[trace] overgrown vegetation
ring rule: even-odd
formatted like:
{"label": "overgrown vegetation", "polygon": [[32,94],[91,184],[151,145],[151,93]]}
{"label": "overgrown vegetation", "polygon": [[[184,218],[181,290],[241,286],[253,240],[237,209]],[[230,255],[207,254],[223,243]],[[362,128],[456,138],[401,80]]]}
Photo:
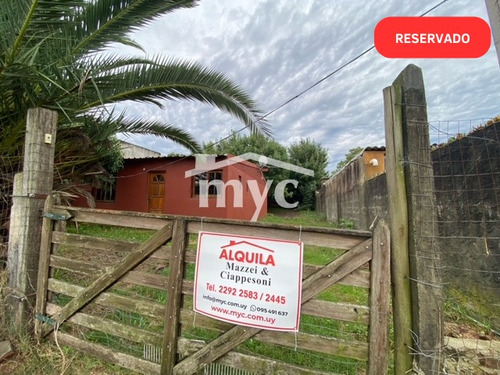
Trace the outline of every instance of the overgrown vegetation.
{"label": "overgrown vegetation", "polygon": [[41,375],[64,374],[62,373],[75,374],[91,374],[98,375],[111,374],[132,375],[136,373],[86,355],[72,348],[65,346],[58,346],[54,341],[46,340],[39,344],[32,338],[15,330],[8,320],[9,315],[7,310],[7,305],[6,301],[10,294],[7,278],[8,274],[6,270],[0,271],[0,341],[7,340],[10,342],[15,352],[13,356],[0,363],[0,374],[23,375],[32,374]]}
{"label": "overgrown vegetation", "polygon": [[476,332],[480,336],[485,336],[492,335],[500,338],[500,304],[493,301],[498,301],[498,295],[493,291],[488,291],[483,288],[479,288],[477,284],[473,283],[469,285],[464,285],[459,289],[456,287],[445,288],[447,298],[444,304],[445,321],[456,323],[465,326],[469,329]]}
{"label": "overgrown vegetation", "polygon": [[[77,178],[85,178],[99,185],[98,177],[107,172],[112,173],[120,166],[121,158],[115,135],[119,133],[152,134],[180,144],[190,151],[199,151],[198,141],[183,128],[183,123],[176,126],[160,120],[143,119],[131,116],[123,109],[132,102],[153,104],[162,109],[170,99],[191,100],[210,105],[232,115],[254,131],[268,132],[266,121],[257,121],[260,112],[256,104],[242,88],[223,74],[197,63],[164,56],[144,57],[144,49],[130,36],[132,32],[171,12],[196,6],[197,0],[144,1],[132,0],[93,0],[47,1],[18,0],[1,2],[0,13],[0,236],[7,237],[3,226],[8,217],[14,175],[22,169],[27,109],[41,107],[58,112],[54,189],[67,191],[73,189]],[[138,54],[125,56],[110,52],[109,46],[119,44],[135,47]]]}
{"label": "overgrown vegetation", "polygon": [[320,188],[322,180],[328,176],[326,169],[328,161],[328,151],[314,140],[308,138],[299,140],[286,147],[271,139],[267,138],[261,134],[252,134],[245,137],[234,132],[230,137],[214,143],[204,144],[203,149],[204,153],[217,154],[226,154],[241,155],[250,152],[297,166],[314,171],[314,176],[310,176],[284,168],[278,167],[272,163],[261,165],[268,170],[265,176],[268,181],[273,181],[268,196],[268,203],[271,208],[276,205],[273,192],[280,181],[293,180],[299,182],[296,187],[291,184],[286,185],[284,195],[289,204],[297,203],[300,210],[315,210],[315,191]]}
{"label": "overgrown vegetation", "polygon": [[[59,347],[53,341],[45,340],[37,345],[32,339],[20,336],[8,328],[5,312],[0,311],[0,337],[11,341],[16,350],[16,356],[0,365],[0,373],[21,374],[52,374],[56,373],[109,374],[134,374],[132,372],[83,354],[69,347]],[[306,366],[321,371],[333,371],[340,374],[358,375],[363,372],[364,362],[267,344],[251,338],[237,348],[241,352],[254,355],[260,355],[299,366]],[[461,295],[458,291],[453,296],[453,304],[449,300],[445,306],[445,316],[447,321],[465,325],[480,332],[493,327],[495,320],[480,320],[471,312],[478,311],[478,304],[485,316],[491,316],[491,311],[485,303],[492,300],[476,294]],[[367,324],[339,321],[312,316],[305,315],[301,316],[301,332],[348,340],[367,341]],[[130,229],[97,225],[82,224],[68,228],[69,232],[125,241],[142,242],[146,240],[152,235],[151,231]],[[96,307],[98,312],[104,318],[136,328],[149,330],[161,335],[163,331],[163,320],[112,308]],[[136,356],[142,356],[143,345],[94,330],[78,327],[78,333],[86,335],[89,340]],[[318,298],[327,301],[366,305],[368,297],[368,289],[342,285],[336,285],[320,293]],[[321,216],[309,211],[294,211],[293,216],[276,210],[268,220],[274,223],[311,226],[334,227]],[[167,296],[164,290],[137,285],[119,286],[111,288],[113,293],[150,301],[152,305],[164,306]],[[315,265],[324,265],[339,256],[342,251],[329,248],[306,246],[304,257],[304,262]],[[209,341],[218,336],[219,332],[198,327],[194,322],[192,326],[188,323],[183,329],[183,337],[200,340]],[[68,271],[58,270],[53,276],[54,278],[80,284],[86,284],[80,277]],[[4,307],[8,292],[5,270],[0,276],[0,306]],[[156,263],[146,265],[155,275],[168,276],[168,268]],[[53,301],[59,306],[66,304],[71,298],[61,294]],[[194,265],[189,263],[185,279],[194,280]],[[188,309],[192,308],[192,297],[184,296],[184,308]],[[196,244],[196,236],[191,236],[189,247],[194,250]],[[73,249],[69,247],[58,249],[60,256]],[[64,325],[61,330],[74,330],[71,324]]]}

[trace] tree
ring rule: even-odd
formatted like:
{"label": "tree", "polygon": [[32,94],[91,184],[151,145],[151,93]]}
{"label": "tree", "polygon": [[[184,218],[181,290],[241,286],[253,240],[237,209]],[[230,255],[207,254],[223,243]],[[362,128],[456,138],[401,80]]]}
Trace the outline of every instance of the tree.
{"label": "tree", "polygon": [[352,160],[361,153],[364,149],[363,147],[356,147],[351,149],[345,154],[345,158],[339,162],[338,163],[336,167],[336,170],[333,172],[334,174],[338,172]]}
{"label": "tree", "polygon": [[299,207],[310,209],[314,209],[315,205],[315,195],[316,191],[321,185],[321,181],[327,177],[326,167],[328,163],[328,151],[319,144],[308,138],[299,141],[290,145],[288,149],[290,163],[315,171],[313,177],[294,172],[291,173],[291,178],[298,181],[298,186],[293,192],[294,199],[299,202]]}
{"label": "tree", "polygon": [[[225,154],[240,155],[249,152],[253,152],[257,154],[266,156],[281,161],[288,162],[288,156],[286,148],[270,138],[260,133],[255,133],[243,136],[238,133],[233,133],[230,137],[218,142],[203,145],[203,152],[210,154]],[[267,180],[272,180],[273,182],[269,190],[268,203],[272,205],[274,201],[273,193],[276,186],[279,182],[289,178],[289,171],[285,169],[267,165],[268,171],[265,176]]]}
{"label": "tree", "polygon": [[237,117],[252,130],[268,131],[266,125],[257,121],[259,113],[253,100],[236,84],[220,73],[196,63],[160,56],[150,58],[128,57],[107,53],[105,49],[115,42],[142,49],[137,43],[130,38],[129,33],[149,23],[160,16],[182,8],[190,8],[198,4],[196,0],[4,0],[0,9],[0,180],[2,187],[2,202],[11,194],[13,175],[20,170],[27,108],[42,107],[59,111],[58,138],[56,148],[57,176],[66,181],[78,174],[100,168],[98,162],[110,150],[114,153],[112,136],[118,132],[156,135],[170,139],[192,150],[200,150],[194,137],[178,127],[162,122],[128,117],[116,109],[116,104],[133,102],[151,104],[163,107],[168,99],[194,100],[212,105]]}

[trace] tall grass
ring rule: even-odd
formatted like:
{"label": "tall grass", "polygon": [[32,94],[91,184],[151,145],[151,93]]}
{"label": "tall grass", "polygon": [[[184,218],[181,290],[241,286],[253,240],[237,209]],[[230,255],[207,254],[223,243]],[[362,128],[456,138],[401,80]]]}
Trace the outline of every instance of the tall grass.
{"label": "tall grass", "polygon": [[35,339],[24,331],[16,330],[10,320],[10,315],[7,302],[11,292],[8,286],[8,272],[4,269],[0,274],[0,341],[9,341],[15,352],[13,356],[0,363],[0,374],[21,375],[85,374],[101,375],[111,374],[131,375],[135,373],[122,368],[86,355],[71,348],[64,346],[58,347],[54,341],[47,340],[37,343]]}
{"label": "tall grass", "polygon": [[[0,365],[0,373],[19,374],[133,374],[133,372],[85,355],[69,347],[59,347],[51,340],[44,340],[38,344],[29,336],[19,334],[10,328],[5,318],[7,313],[0,311],[0,338],[11,342],[16,351],[17,355]],[[341,358],[336,358],[311,352],[262,343],[255,340],[248,340],[237,349],[245,353],[264,356],[292,364],[305,366],[322,371],[332,371],[344,374],[358,374],[364,366],[362,362]],[[366,340],[366,326],[352,323],[348,324],[327,319],[303,315],[301,319],[301,330],[309,333],[329,336],[334,335],[342,339]],[[104,238],[143,242],[153,235],[153,231],[85,224],[81,224],[76,227],[69,227],[68,232]],[[302,211],[290,217],[283,217],[278,213],[271,213],[265,221],[277,223],[308,226],[337,227],[337,225],[326,222],[322,216],[310,211]],[[366,304],[367,292],[339,285],[331,288],[321,294],[320,298],[329,301],[341,300],[354,303]],[[153,328],[157,332],[162,330],[158,322],[151,321],[137,314],[116,310],[105,314],[105,318],[142,329]],[[166,304],[166,292],[161,290],[134,285],[125,287],[118,286],[112,288],[114,293],[141,297],[160,304]],[[93,330],[86,330],[89,340],[134,355],[140,355],[139,350],[125,340]],[[318,247],[306,247],[305,252],[305,262],[320,265],[327,263],[342,253],[337,250]],[[219,332],[193,327],[186,327],[183,331],[184,337],[203,340],[209,343]],[[85,278],[63,270],[56,270],[52,277],[82,285],[88,282]],[[7,281],[7,274],[5,270],[0,276],[0,306],[5,307],[5,299],[8,294]],[[53,303],[62,306],[72,299],[63,295],[54,295]],[[194,265],[188,264],[186,271],[186,278],[192,280],[194,276]],[[184,299],[185,307],[189,309],[192,305],[192,298],[187,295]],[[169,268],[154,272],[168,277]],[[59,254],[63,255],[72,249],[59,248]],[[72,329],[69,323],[61,330]],[[189,247],[194,248],[196,241],[192,240]]]}
{"label": "tall grass", "polygon": [[331,228],[355,229],[354,222],[347,219],[341,219],[339,223],[328,222],[325,215],[314,211],[304,210],[294,210],[279,208],[270,208],[266,217],[260,220],[262,222],[293,225],[311,226]]}

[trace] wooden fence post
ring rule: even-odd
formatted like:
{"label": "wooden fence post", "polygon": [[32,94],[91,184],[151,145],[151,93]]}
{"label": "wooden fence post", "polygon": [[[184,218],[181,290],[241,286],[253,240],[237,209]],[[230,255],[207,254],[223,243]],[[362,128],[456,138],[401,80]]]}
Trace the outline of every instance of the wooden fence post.
{"label": "wooden fence post", "polygon": [[389,222],[391,235],[391,275],[393,291],[394,348],[394,366],[396,374],[405,374],[412,369],[412,359],[411,352],[412,340],[411,333],[412,325],[411,293],[409,275],[408,235],[408,218],[403,165],[402,119],[400,99],[401,93],[396,91],[397,87],[391,86],[383,90],[384,98],[386,150],[386,177],[387,181]]}
{"label": "wooden fence post", "polygon": [[397,80],[402,86],[403,117],[405,121],[403,125],[403,143],[405,158],[405,173],[409,219],[409,246],[413,317],[414,350],[418,368],[426,374],[437,374],[441,372],[441,351],[443,340],[442,295],[442,283],[438,274],[440,255],[434,242],[437,235],[436,212],[434,178],[430,150],[430,141],[425,92],[422,70],[414,65],[409,65],[400,75]]}
{"label": "wooden fence post", "polygon": [[41,213],[43,208],[45,198],[52,192],[53,184],[53,171],[57,116],[57,112],[40,108],[28,109],[26,129],[23,172],[15,176],[14,192],[10,223],[8,257],[9,285],[12,290],[12,295],[8,302],[12,310],[12,320],[16,328],[26,330],[30,312],[34,305],[41,236],[42,217]]}
{"label": "wooden fence post", "polygon": [[182,282],[184,275],[185,252],[189,236],[187,233],[187,224],[186,220],[176,218],[173,222],[172,247],[169,265],[170,269],[169,276],[167,301],[165,313],[165,325],[163,339],[163,352],[161,366],[161,375],[174,375],[174,366],[177,364],[177,345],[179,338],[180,316],[182,301]]}
{"label": "wooden fence post", "polygon": [[[433,171],[430,155],[430,144],[424,83],[421,69],[414,65],[410,65],[405,68],[394,82],[391,90],[393,94],[392,99],[394,110],[398,118],[394,123],[394,134],[399,133],[402,138],[392,140],[391,148],[402,149],[394,156],[397,170],[400,175],[403,170],[406,196],[399,204],[405,205],[408,215],[407,224],[407,254],[410,271],[409,277],[411,289],[413,352],[418,368],[426,374],[440,373],[441,367],[442,329],[443,325],[442,314],[441,282],[437,271],[439,266],[439,256],[432,238],[437,234],[434,189]],[[391,203],[394,192],[389,189],[388,194]],[[387,166],[387,175],[389,183],[389,166]],[[393,227],[391,233],[395,233]],[[387,153],[389,160],[389,149]]]}
{"label": "wooden fence post", "polygon": [[370,284],[370,297],[369,301],[370,307],[369,338],[368,375],[372,375],[387,374],[388,370],[389,356],[389,326],[390,304],[390,232],[385,222],[381,220],[377,224],[374,230],[373,237],[373,253],[370,272],[371,277]]}
{"label": "wooden fence post", "polygon": [[[35,314],[45,314],[46,304],[47,304],[48,284],[51,251],[52,243],[53,223],[51,219],[44,216],[43,218],[40,251],[40,260],[38,269]],[[53,196],[49,196],[45,201],[44,208],[44,213],[50,212],[52,209],[54,204],[54,200]],[[34,325],[34,329],[37,340],[41,340],[41,321],[36,318]]]}

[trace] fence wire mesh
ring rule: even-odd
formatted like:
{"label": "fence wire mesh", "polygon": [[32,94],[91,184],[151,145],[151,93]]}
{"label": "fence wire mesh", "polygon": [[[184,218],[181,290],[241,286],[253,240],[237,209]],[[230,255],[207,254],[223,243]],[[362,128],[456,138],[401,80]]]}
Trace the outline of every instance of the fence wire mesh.
{"label": "fence wire mesh", "polygon": [[22,158],[16,155],[12,156],[2,151],[0,154],[0,269],[4,267],[6,261],[9,223],[10,209],[12,202],[14,175],[21,170]]}
{"label": "fence wire mesh", "polygon": [[[435,212],[433,230],[422,235],[431,237],[432,248],[428,255],[437,254],[439,258],[438,274],[441,285],[444,320],[444,344],[442,374],[467,374],[500,373],[500,247],[499,203],[500,189],[500,122],[496,119],[473,128],[471,121],[450,121],[430,122],[429,127],[433,176],[433,192],[428,192],[433,199],[426,200],[421,209]],[[419,278],[417,282],[425,283],[430,281]]]}
{"label": "fence wire mesh", "polygon": [[[106,290],[105,296],[90,303],[81,310],[80,319],[60,326],[60,332],[71,334],[84,341],[100,345],[111,350],[155,363],[160,363],[162,356],[162,339],[165,327],[164,310],[168,295],[166,288],[170,268],[166,249],[141,263],[134,269],[135,275],[128,275]],[[295,345],[280,345],[257,338],[251,338],[238,346],[235,351],[251,357],[265,358],[269,361],[279,361],[302,369],[303,373],[362,374],[366,369],[366,361],[358,359],[347,353],[345,357],[333,356],[325,345],[318,342],[317,352],[301,348],[302,341],[307,340],[301,334],[333,341],[338,345],[357,343],[364,346],[368,338],[367,314],[368,288],[349,285],[334,285],[321,293],[319,299],[327,301],[342,301],[360,310],[360,322],[342,321],[310,315],[301,316],[300,331],[295,338]],[[88,286],[102,270],[116,265],[131,249],[133,243],[146,241],[154,233],[146,230],[80,223],[76,226],[70,224],[62,231],[74,236],[72,241],[65,240],[66,234],[56,235],[50,286],[63,292],[51,292],[50,303],[60,308],[71,300],[69,285]],[[206,318],[192,311],[193,296],[188,293],[183,296],[183,314],[180,336],[194,346],[207,344],[223,333],[217,324],[207,328]],[[305,252],[308,257],[320,259],[312,262],[320,264],[327,263],[344,253],[340,250],[305,246]],[[212,363],[197,374],[240,375],[250,375],[261,371],[235,369],[227,365]],[[184,282],[194,282],[195,269],[193,261],[198,237],[190,234],[188,249],[190,260],[185,263]],[[99,244],[101,240],[118,241],[116,245],[105,249]],[[185,353],[181,351],[180,360],[184,359]]]}

